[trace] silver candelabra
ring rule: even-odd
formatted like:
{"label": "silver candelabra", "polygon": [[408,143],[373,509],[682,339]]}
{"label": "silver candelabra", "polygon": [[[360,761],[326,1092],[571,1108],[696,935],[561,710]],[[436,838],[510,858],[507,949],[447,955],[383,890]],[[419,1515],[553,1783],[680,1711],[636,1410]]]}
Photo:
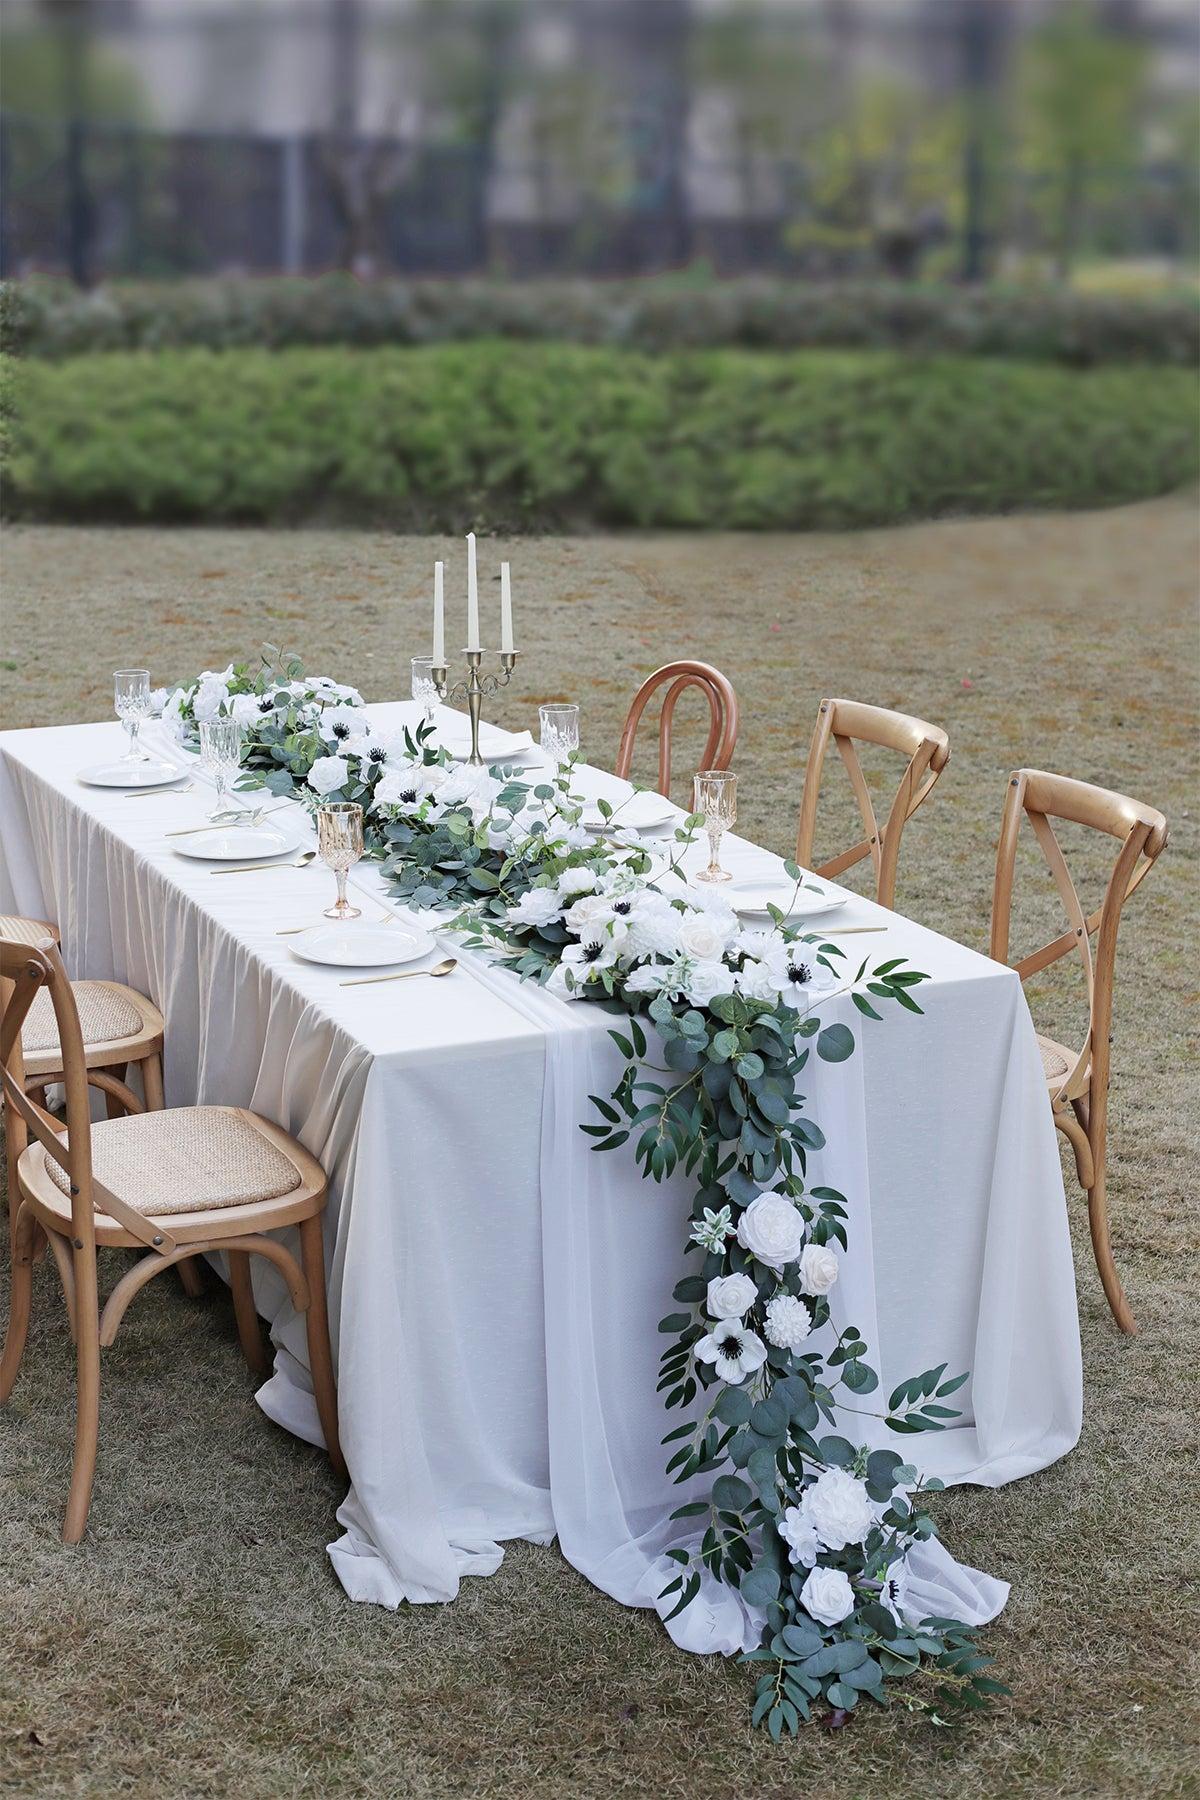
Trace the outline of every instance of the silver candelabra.
{"label": "silver candelabra", "polygon": [[518,653],[514,651],[499,652],[501,671],[491,675],[481,675],[480,670],[485,651],[481,649],[467,649],[463,651],[467,664],[467,676],[453,685],[448,684],[447,665],[434,663],[431,668],[431,676],[440,700],[446,703],[465,700],[469,714],[471,727],[471,749],[467,760],[470,765],[484,766],[485,760],[479,749],[479,731],[483,698],[496,692],[510,681]]}

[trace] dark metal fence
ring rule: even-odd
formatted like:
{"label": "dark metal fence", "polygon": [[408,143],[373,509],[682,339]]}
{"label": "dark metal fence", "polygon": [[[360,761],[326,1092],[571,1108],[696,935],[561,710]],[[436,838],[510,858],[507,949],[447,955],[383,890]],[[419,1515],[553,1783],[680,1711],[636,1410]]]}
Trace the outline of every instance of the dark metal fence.
{"label": "dark metal fence", "polygon": [[[956,271],[968,252],[961,225],[935,205],[881,228],[866,217],[829,233],[812,202],[813,170],[780,161],[770,169],[769,199],[726,208],[704,205],[703,195],[737,192],[739,171],[719,161],[694,160],[680,182],[659,155],[647,154],[619,200],[583,195],[572,205],[549,205],[542,216],[506,216],[492,198],[496,171],[478,145],[412,146],[399,139],[338,141],[321,134],[274,138],[75,125],[9,116],[0,120],[0,270],[8,278],[35,270],[82,274],[85,279],[218,272],[308,272],[353,265],[379,272],[454,276],[473,273],[625,275],[666,270],[700,260],[718,273],[773,272],[913,274],[931,252]],[[1081,233],[1096,254],[1179,260],[1195,248],[1189,172],[1166,163],[1112,176],[1092,174]],[[1037,250],[1053,203],[1052,181],[1007,175],[1003,228],[1010,243]],[[553,171],[522,166],[505,172],[534,194],[553,188]]]}

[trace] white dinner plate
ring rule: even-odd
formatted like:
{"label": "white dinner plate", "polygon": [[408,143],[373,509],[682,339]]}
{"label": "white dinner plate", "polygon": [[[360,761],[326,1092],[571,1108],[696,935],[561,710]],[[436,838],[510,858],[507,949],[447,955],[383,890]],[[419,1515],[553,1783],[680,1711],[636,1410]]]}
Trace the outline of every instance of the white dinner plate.
{"label": "white dinner plate", "polygon": [[624,802],[611,800],[614,815],[611,821],[605,820],[594,802],[585,804],[581,821],[588,830],[601,831],[611,828],[623,828],[641,832],[655,830],[671,822],[675,815],[675,810],[669,801],[662,796],[651,792],[639,792]]}
{"label": "white dinner plate", "polygon": [[296,850],[302,841],[302,836],[295,827],[283,827],[265,822],[256,826],[230,825],[217,824],[208,829],[174,840],[171,846],[181,855],[207,861],[247,863],[277,857]]}
{"label": "white dinner plate", "polygon": [[723,889],[735,911],[742,917],[767,919],[769,915],[768,906],[775,905],[789,921],[821,917],[845,905],[845,898],[809,884],[808,879],[797,893],[795,883],[785,878],[760,878],[734,879]]}
{"label": "white dinner plate", "polygon": [[294,955],[308,962],[345,968],[365,968],[412,962],[436,949],[436,941],[429,933],[397,919],[389,924],[333,923],[310,930],[297,937],[289,946]]}
{"label": "white dinner plate", "polygon": [[186,772],[171,764],[154,760],[144,763],[128,764],[118,761],[90,766],[78,772],[78,780],[87,785],[132,791],[166,786],[185,779]]}

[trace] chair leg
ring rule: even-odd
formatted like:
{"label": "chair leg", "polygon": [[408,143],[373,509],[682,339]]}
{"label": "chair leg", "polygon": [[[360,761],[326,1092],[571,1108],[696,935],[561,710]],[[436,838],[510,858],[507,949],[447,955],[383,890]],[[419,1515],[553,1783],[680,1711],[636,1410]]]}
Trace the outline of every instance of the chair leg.
{"label": "chair leg", "polygon": [[94,1245],[75,1255],[77,1346],[77,1399],[75,1445],[71,1481],[62,1534],[66,1544],[77,1544],[83,1536],[89,1510],[97,1457],[99,1425],[100,1352],[96,1257]]}
{"label": "chair leg", "polygon": [[1113,1256],[1110,1239],[1106,1193],[1106,1173],[1105,1162],[1100,1154],[1096,1154],[1095,1183],[1088,1193],[1089,1224],[1095,1259],[1107,1300],[1120,1330],[1128,1335],[1136,1335],[1137,1327],[1132,1312],[1124,1294]]}
{"label": "chair leg", "polygon": [[155,1052],[142,1059],[141,1070],[147,1111],[163,1110],[165,1105],[161,1057],[160,1052]]}
{"label": "chair leg", "polygon": [[176,1267],[182,1287],[186,1295],[192,1299],[199,1299],[203,1297],[205,1290],[204,1278],[201,1269],[201,1259],[192,1257],[179,1262]]}
{"label": "chair leg", "polygon": [[270,1372],[270,1365],[264,1349],[261,1328],[254,1302],[251,1282],[249,1254],[231,1249],[228,1254],[231,1289],[240,1342],[248,1365],[254,1374],[265,1376]]}
{"label": "chair leg", "polygon": [[306,1316],[306,1332],[313,1389],[328,1455],[336,1471],[344,1477],[347,1471],[340,1445],[336,1389],[333,1373],[326,1303],[324,1255],[321,1216],[315,1215],[301,1221],[299,1228],[303,1268],[310,1291],[310,1301]]}
{"label": "chair leg", "polygon": [[13,1230],[9,1318],[0,1365],[0,1404],[9,1398],[21,1363],[27,1337],[32,1298],[33,1242],[36,1227],[33,1216],[23,1203],[17,1212]]}

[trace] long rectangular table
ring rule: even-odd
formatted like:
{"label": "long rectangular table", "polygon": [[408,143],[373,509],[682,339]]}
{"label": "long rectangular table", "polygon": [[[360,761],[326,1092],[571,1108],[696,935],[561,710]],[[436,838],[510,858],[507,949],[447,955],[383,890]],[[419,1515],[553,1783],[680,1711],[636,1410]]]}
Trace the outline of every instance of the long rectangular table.
{"label": "long rectangular table", "polygon": [[[166,1101],[244,1104],[278,1121],[319,1157],[331,1178],[325,1240],[342,1439],[352,1479],[330,1555],[349,1595],[384,1604],[452,1599],[462,1575],[492,1573],[509,1537],[550,1538],[596,1583],[628,1604],[653,1604],[668,1513],[682,1498],[663,1473],[656,1323],[683,1268],[690,1183],[678,1175],[657,1188],[621,1152],[595,1157],[578,1128],[621,1070],[602,1010],[560,1000],[456,946],[461,968],[448,980],[342,988],[338,972],[298,961],[280,927],[312,923],[331,896],[324,868],[222,876],[175,853],[164,831],[201,820],[211,800],[193,766],[199,791],[138,799],[80,784],[77,770],[118,752],[115,723],[0,733],[0,908],[57,919],[72,974],[124,980],[150,995],[166,1017]],[[904,956],[931,976],[919,991],[923,1017],[897,1013],[867,1024],[841,994],[820,1010],[854,1027],[860,1048],[845,1064],[810,1064],[807,1109],[829,1139],[810,1174],[849,1195],[851,1248],[833,1297],[836,1324],[853,1321],[868,1341],[883,1387],[940,1362],[972,1371],[954,1428],[917,1442],[919,1465],[948,1481],[998,1485],[1048,1465],[1076,1443],[1082,1418],[1079,1337],[1060,1166],[1033,1029],[1016,974],[962,946],[856,896],[835,923],[885,925],[881,934],[845,940],[848,952]],[[256,1301],[272,1326],[277,1368],[258,1396],[265,1413],[301,1437],[321,1442],[305,1366],[304,1333],[272,1268],[255,1264]],[[728,1595],[706,1596],[670,1627],[689,1648],[733,1650],[753,1632]],[[725,858],[737,874],[776,870],[777,858],[730,837]],[[1004,1591],[977,1578],[960,1597],[964,1616],[997,1611]],[[579,771],[587,793],[618,798],[628,786],[595,769]],[[865,1415],[842,1426],[858,1441],[902,1443]],[[413,720],[415,708],[403,702],[369,709],[382,730]],[[377,870],[364,864],[354,879],[373,904],[389,907]],[[965,1572],[939,1568],[949,1591]]]}

